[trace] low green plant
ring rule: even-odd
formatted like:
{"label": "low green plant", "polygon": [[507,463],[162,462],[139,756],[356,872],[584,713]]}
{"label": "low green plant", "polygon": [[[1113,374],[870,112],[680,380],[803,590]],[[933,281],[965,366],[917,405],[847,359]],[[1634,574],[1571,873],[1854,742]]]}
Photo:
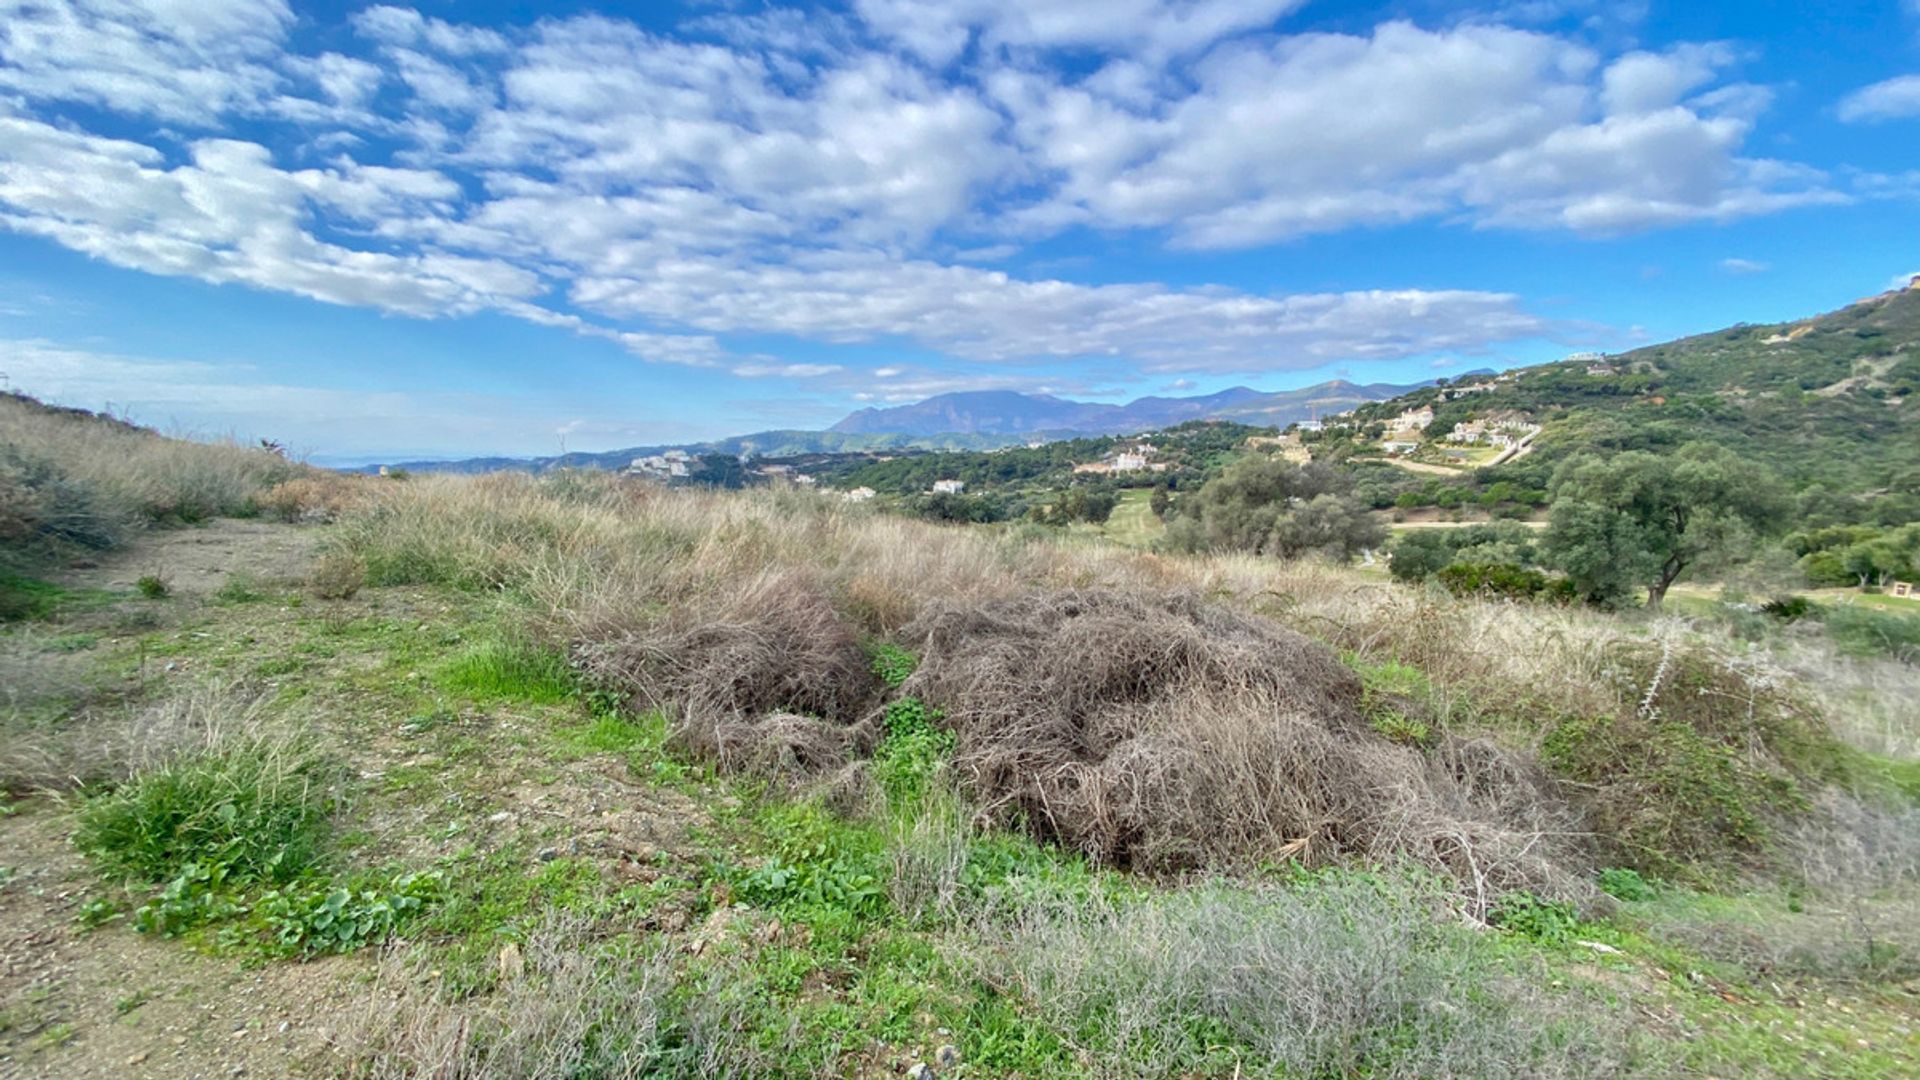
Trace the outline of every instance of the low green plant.
{"label": "low green plant", "polygon": [[169,583],[162,577],[156,574],[148,574],[140,577],[135,584],[136,589],[141,596],[150,600],[157,600],[162,599],[169,595],[171,591]]}
{"label": "low green plant", "polygon": [[1496,899],[1489,913],[1490,924],[1545,944],[1561,944],[1571,939],[1579,924],[1577,913],[1570,903],[1543,899],[1529,892],[1519,891],[1505,894]]}
{"label": "low green plant", "polygon": [[1638,872],[1630,868],[1613,867],[1601,870],[1598,876],[1598,884],[1601,890],[1614,898],[1631,902],[1643,902],[1655,899],[1657,894],[1653,886]]}
{"label": "low green plant", "polygon": [[51,612],[62,595],[62,590],[57,586],[32,578],[0,571],[0,623],[40,618]]}
{"label": "low green plant", "polygon": [[892,643],[882,642],[872,648],[872,671],[888,688],[898,688],[913,674],[918,664],[918,658],[910,651]]}
{"label": "low green plant", "polygon": [[886,735],[875,752],[872,766],[875,777],[891,803],[897,806],[915,804],[923,797],[933,777],[942,769],[955,748],[956,742],[953,732],[936,726],[943,714],[913,696],[893,701],[886,709],[884,720]]}
{"label": "low green plant", "polygon": [[1425,747],[1433,743],[1433,733],[1430,725],[1393,710],[1382,710],[1369,717],[1369,724],[1379,734],[1391,741],[1413,747]]}
{"label": "low green plant", "polygon": [[836,915],[860,920],[878,917],[887,910],[883,841],[871,826],[847,821],[812,803],[771,807],[758,827],[772,838],[772,852],[758,864],[745,870],[726,873],[742,897],[757,906],[815,918]]}
{"label": "low green plant", "polygon": [[249,576],[237,573],[229,576],[227,580],[214,594],[215,601],[225,604],[240,604],[257,602],[266,599],[267,595]]}
{"label": "low green plant", "polygon": [[562,655],[554,650],[514,638],[503,638],[478,643],[448,663],[440,672],[437,681],[448,690],[465,693],[477,699],[515,701],[533,704],[552,704],[572,699],[579,691],[578,681]]}
{"label": "low green plant", "polygon": [[441,896],[445,875],[437,871],[398,874],[385,882],[356,885],[319,881],[267,892],[255,907],[270,932],[275,947],[290,954],[344,953],[383,940]]}

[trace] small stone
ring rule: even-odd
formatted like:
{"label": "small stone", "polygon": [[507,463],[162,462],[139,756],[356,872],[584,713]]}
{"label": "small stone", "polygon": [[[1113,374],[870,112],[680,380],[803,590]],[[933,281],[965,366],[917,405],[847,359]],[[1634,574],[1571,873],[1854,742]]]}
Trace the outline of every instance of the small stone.
{"label": "small stone", "polygon": [[487,820],[495,824],[507,822],[512,819],[512,812],[503,810],[490,815]]}
{"label": "small stone", "polygon": [[954,1069],[960,1064],[960,1053],[957,1047],[951,1044],[945,1044],[938,1048],[934,1057],[942,1069]]}
{"label": "small stone", "polygon": [[547,847],[541,849],[538,853],[539,860],[543,862],[551,862],[558,858],[560,853],[557,847]]}
{"label": "small stone", "polygon": [[905,1073],[908,1080],[935,1080],[937,1074],[931,1066],[924,1062],[920,1062],[912,1065]]}
{"label": "small stone", "polygon": [[278,1032],[282,1034],[286,1033],[290,1028],[290,1022],[286,1021],[282,1021],[278,1027]]}
{"label": "small stone", "polygon": [[146,1061],[149,1055],[147,1051],[142,1051],[129,1056],[124,1063],[129,1066],[136,1066]]}

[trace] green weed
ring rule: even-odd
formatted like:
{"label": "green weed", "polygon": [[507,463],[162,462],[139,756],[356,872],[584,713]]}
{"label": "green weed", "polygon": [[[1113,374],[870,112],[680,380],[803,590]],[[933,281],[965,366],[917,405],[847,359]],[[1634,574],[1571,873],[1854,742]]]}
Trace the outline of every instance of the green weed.
{"label": "green weed", "polygon": [[156,600],[163,599],[171,593],[171,587],[166,579],[156,574],[148,574],[140,577],[135,583],[136,591],[143,597],[150,600]]}
{"label": "green weed", "polygon": [[525,642],[502,638],[477,644],[449,662],[438,672],[437,683],[447,690],[466,694],[478,700],[512,701],[533,704],[553,704],[572,699],[578,692],[578,681],[559,652]]}
{"label": "green weed", "polygon": [[912,652],[894,644],[882,642],[872,647],[872,672],[890,688],[899,688],[917,669],[918,659]]}

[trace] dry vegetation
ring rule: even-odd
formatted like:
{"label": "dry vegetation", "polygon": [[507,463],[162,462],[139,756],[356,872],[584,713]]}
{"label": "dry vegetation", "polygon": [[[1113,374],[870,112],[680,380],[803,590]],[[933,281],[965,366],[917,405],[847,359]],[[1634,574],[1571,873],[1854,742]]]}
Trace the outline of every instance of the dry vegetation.
{"label": "dry vegetation", "polygon": [[953,767],[979,812],[1110,862],[1160,869],[1252,864],[1268,859],[1409,858],[1452,874],[1479,903],[1515,887],[1586,901],[1592,865],[1604,859],[1671,873],[1756,870],[1776,851],[1771,831],[1825,785],[1853,780],[1806,691],[1758,656],[1731,654],[1672,626],[1652,636],[1604,615],[1476,601],[1359,582],[1340,568],[1248,558],[1172,559],[1022,533],[944,528],[845,510],[802,492],[737,495],[668,492],[603,476],[497,477],[411,481],[345,523],[338,539],[376,585],[436,581],[530,596],[541,632],[566,645],[595,683],[672,717],[679,744],[728,768],[828,773],[867,755],[878,740],[886,689],[869,671],[866,647],[886,639],[918,654],[921,668],[901,691],[940,709],[958,741]]}

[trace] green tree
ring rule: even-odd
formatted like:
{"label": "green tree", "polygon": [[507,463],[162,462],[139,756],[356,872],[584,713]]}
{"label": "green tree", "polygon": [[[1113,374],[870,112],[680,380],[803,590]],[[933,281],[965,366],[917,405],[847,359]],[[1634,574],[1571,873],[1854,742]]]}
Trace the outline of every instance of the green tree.
{"label": "green tree", "polygon": [[1363,504],[1350,496],[1351,478],[1318,462],[1299,467],[1283,459],[1256,455],[1234,462],[1199,491],[1182,499],[1179,516],[1170,523],[1166,543],[1176,550],[1239,550],[1291,558],[1315,552],[1343,558],[1384,543],[1387,527]]}
{"label": "green tree", "polygon": [[1581,595],[1592,602],[1616,603],[1645,587],[1649,609],[1659,609],[1670,586],[1687,570],[1703,563],[1736,561],[1751,551],[1754,537],[1770,530],[1784,512],[1785,502],[1771,477],[1725,448],[1705,443],[1689,443],[1669,455],[1632,450],[1604,457],[1588,454],[1571,457],[1556,472],[1551,485],[1552,509],[1544,547],[1550,560],[1571,578]]}

